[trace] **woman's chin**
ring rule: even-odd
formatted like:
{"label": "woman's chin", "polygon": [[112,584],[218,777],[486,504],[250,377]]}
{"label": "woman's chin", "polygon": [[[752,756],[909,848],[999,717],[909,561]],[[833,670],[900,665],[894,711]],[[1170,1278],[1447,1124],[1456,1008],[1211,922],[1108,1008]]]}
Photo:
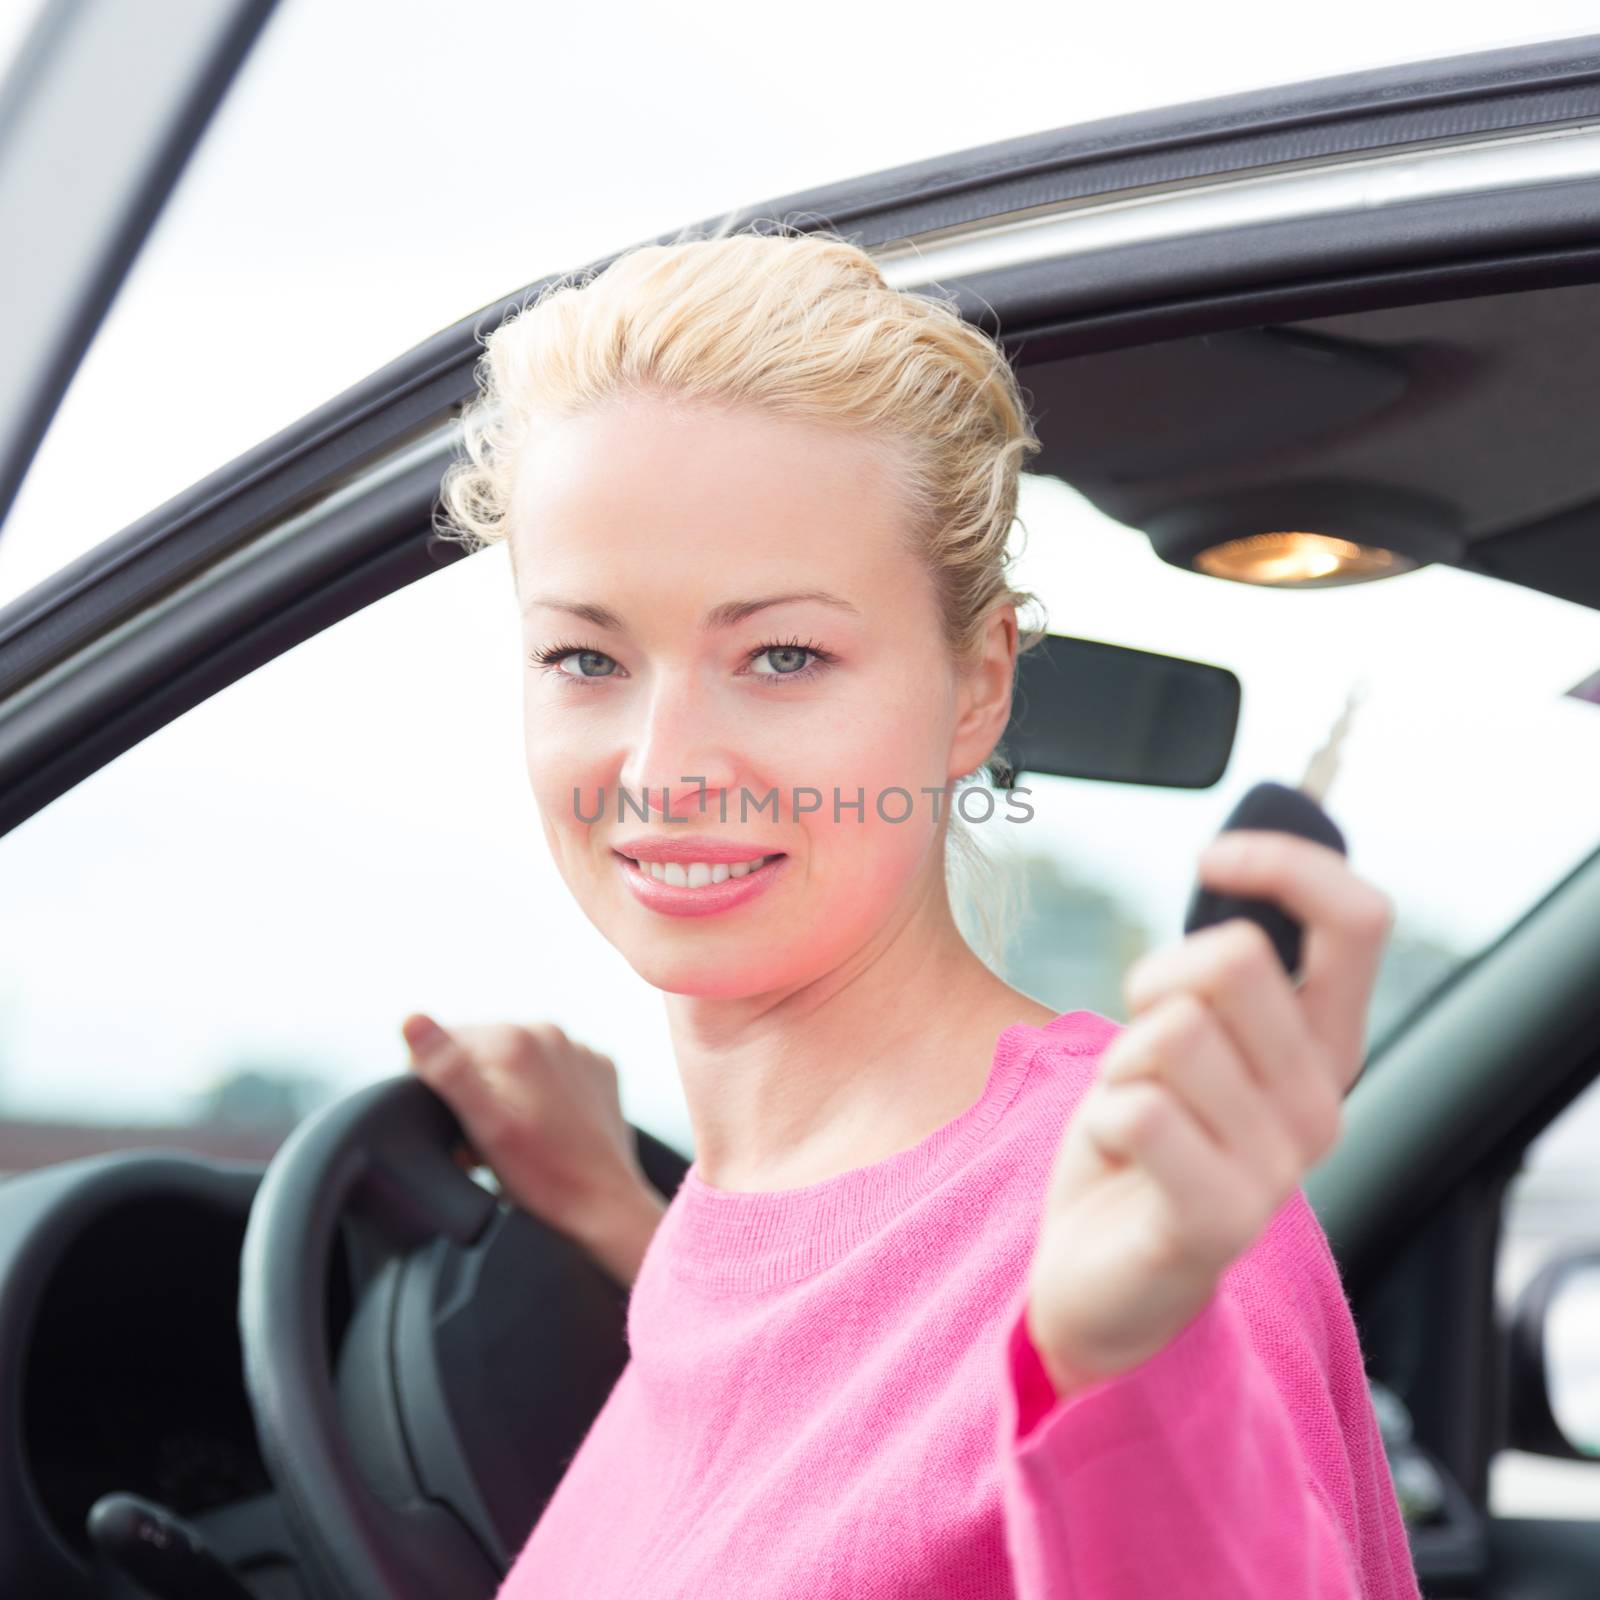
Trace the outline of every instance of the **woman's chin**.
{"label": "woman's chin", "polygon": [[823,940],[799,938],[787,927],[780,931],[745,929],[739,937],[710,937],[705,922],[651,930],[626,925],[627,918],[607,930],[611,942],[640,978],[659,991],[707,999],[742,999],[800,987],[819,974],[818,957],[825,954]]}
{"label": "woman's chin", "polygon": [[758,995],[786,985],[783,974],[754,963],[706,951],[697,953],[636,950],[624,947],[622,952],[638,976],[658,991],[709,999],[738,999]]}

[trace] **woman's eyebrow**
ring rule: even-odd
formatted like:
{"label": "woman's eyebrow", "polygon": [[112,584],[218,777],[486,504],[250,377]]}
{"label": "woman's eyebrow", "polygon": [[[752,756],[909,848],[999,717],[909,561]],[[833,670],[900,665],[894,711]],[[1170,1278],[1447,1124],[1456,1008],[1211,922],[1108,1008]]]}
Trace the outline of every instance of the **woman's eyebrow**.
{"label": "woman's eyebrow", "polygon": [[701,632],[734,626],[756,612],[777,605],[808,601],[830,605],[859,617],[860,609],[844,598],[819,589],[810,589],[745,600],[724,602],[707,612],[700,625]]}
{"label": "woman's eyebrow", "polygon": [[[700,630],[706,632],[735,625],[761,610],[782,604],[809,601],[827,604],[859,616],[859,608],[847,600],[822,590],[811,589],[736,601],[724,602],[710,609],[701,620]],[[531,598],[524,610],[524,617],[537,606],[562,611],[584,619],[597,627],[614,631],[624,631],[624,623],[616,613],[601,605],[539,594]]]}
{"label": "woman's eyebrow", "polygon": [[577,601],[565,600],[555,596],[533,596],[522,610],[525,618],[536,609],[543,608],[569,613],[590,622],[598,627],[618,631],[622,630],[621,620],[612,612],[601,606]]}

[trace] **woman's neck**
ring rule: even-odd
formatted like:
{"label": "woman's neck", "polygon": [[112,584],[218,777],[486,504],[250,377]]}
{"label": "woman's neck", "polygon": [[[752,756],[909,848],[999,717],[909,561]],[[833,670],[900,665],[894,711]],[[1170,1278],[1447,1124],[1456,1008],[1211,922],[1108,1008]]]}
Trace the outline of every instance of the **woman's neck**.
{"label": "woman's neck", "polygon": [[667,997],[670,1029],[694,1135],[697,1171],[713,1187],[749,1191],[802,1187],[910,1148],[977,1102],[985,1087],[998,1033],[1018,1020],[1041,1026],[1057,1013],[1003,982],[967,946],[941,898],[944,914],[920,929],[904,928],[878,951],[863,950],[853,962],[786,995],[734,1000],[673,994]]}

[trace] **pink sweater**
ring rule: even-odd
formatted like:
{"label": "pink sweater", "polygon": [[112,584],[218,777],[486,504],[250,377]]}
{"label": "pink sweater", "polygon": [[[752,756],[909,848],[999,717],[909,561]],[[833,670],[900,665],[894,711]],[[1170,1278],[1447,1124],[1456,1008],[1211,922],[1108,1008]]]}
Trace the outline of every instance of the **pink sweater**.
{"label": "pink sweater", "polygon": [[1025,1330],[1025,1288],[1047,1182],[1065,1125],[1121,1024],[1082,1010],[1002,1031],[982,1098],[913,1148],[798,1190],[719,1191],[689,1169],[649,1246],[627,1307],[630,1359],[502,1585],[496,1600],[777,1600],[1052,1597],[1056,1600],[1355,1600],[1417,1600],[1419,1590],[1365,1379],[1357,1333],[1324,1232],[1298,1188],[1184,1331],[1140,1366],[1058,1399]]}

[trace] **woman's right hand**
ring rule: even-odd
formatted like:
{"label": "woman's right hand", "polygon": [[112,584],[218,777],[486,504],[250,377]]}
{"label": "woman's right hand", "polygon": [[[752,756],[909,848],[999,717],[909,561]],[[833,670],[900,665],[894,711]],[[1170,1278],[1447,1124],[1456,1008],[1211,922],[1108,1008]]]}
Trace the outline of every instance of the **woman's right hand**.
{"label": "woman's right hand", "polygon": [[475,1157],[493,1172],[507,1198],[585,1246],[618,1280],[630,1285],[666,1203],[639,1166],[633,1132],[621,1112],[617,1072],[610,1058],[570,1040],[556,1024],[484,1024],[446,1029],[426,1013],[411,1013],[400,1023],[415,1072],[453,1108]]}

